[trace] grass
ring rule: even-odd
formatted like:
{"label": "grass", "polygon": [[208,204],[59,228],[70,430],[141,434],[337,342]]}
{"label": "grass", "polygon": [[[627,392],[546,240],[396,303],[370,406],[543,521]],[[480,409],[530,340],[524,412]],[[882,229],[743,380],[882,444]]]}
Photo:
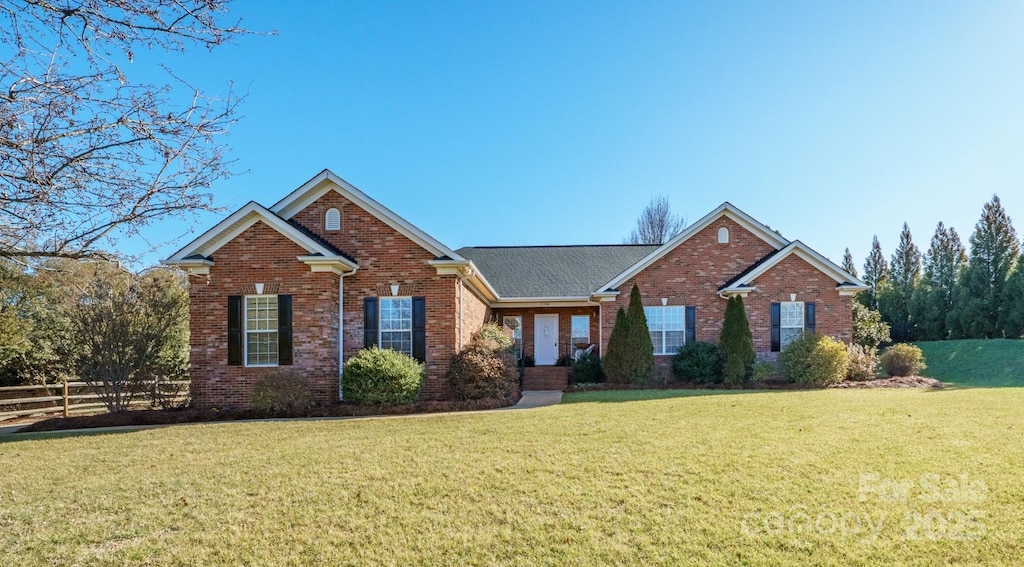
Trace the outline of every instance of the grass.
{"label": "grass", "polygon": [[923,342],[915,343],[922,349],[928,367],[922,374],[963,387],[1024,387],[1024,340],[995,339],[993,340],[964,340]]}
{"label": "grass", "polygon": [[591,392],[569,395],[563,405],[527,411],[349,421],[297,421],[192,425],[123,433],[32,438],[0,443],[0,545],[5,565],[343,565],[756,564],[1014,564],[1024,553],[1024,489],[1018,476],[1024,465],[1024,389],[961,389],[935,392],[852,390],[729,393],[652,391]]}

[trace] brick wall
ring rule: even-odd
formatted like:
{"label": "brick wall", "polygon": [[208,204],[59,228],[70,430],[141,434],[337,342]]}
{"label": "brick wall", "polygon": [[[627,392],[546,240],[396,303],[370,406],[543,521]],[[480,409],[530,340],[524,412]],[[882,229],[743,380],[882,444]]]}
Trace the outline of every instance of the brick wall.
{"label": "brick wall", "polygon": [[481,298],[467,285],[460,281],[457,285],[457,303],[460,316],[456,322],[457,328],[457,343],[460,350],[470,342],[474,334],[487,322],[493,320],[491,310]]}
{"label": "brick wall", "polygon": [[[726,300],[718,297],[718,291],[725,283],[774,250],[771,246],[724,215],[618,288],[621,294],[612,302],[603,304],[604,346],[609,339],[618,307],[627,307],[633,284],[638,285],[645,306],[660,306],[664,297],[669,305],[695,306],[697,310],[696,340],[717,343],[725,311]],[[747,296],[744,301],[754,340],[755,351],[770,351],[770,302],[789,301],[789,294],[796,293],[798,301],[815,301],[817,305],[817,331],[849,342],[852,328],[851,297],[840,297],[835,288],[836,282],[801,259],[791,256],[759,278],[754,284],[758,289]],[[729,243],[718,244],[718,231],[722,226],[729,229]],[[658,356],[658,364],[665,364],[671,357]]]}
{"label": "brick wall", "polygon": [[[535,356],[534,344],[535,338],[534,315],[555,314],[559,316],[558,325],[559,356],[570,353],[567,349],[570,339],[572,315],[590,315],[590,343],[598,344],[599,328],[598,307],[552,308],[545,307],[512,309],[495,309],[495,320],[500,324],[503,316],[521,316],[523,323],[523,350],[526,355]],[[614,318],[614,311],[611,316]]]}

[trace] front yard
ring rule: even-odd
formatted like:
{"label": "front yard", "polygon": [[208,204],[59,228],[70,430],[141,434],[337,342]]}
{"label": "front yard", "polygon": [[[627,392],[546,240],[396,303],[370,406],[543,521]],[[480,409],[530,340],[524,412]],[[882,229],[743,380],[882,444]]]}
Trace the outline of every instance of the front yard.
{"label": "front yard", "polygon": [[827,390],[788,392],[626,391],[571,394],[563,405],[538,410],[349,421],[295,421],[181,426],[125,433],[0,441],[0,543],[5,565],[72,564],[295,564],[742,564],[1013,564],[1024,554],[1024,426],[1024,388],[931,391]]}

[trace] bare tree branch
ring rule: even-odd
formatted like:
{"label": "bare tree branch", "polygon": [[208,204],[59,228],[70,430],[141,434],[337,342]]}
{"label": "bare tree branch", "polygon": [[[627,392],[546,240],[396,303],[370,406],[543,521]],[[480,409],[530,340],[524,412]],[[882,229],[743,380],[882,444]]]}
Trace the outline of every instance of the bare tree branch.
{"label": "bare tree branch", "polygon": [[628,244],[647,244],[658,245],[663,244],[681,232],[687,226],[687,219],[672,212],[668,201],[666,197],[659,195],[652,198],[639,217],[635,227],[624,241]]}

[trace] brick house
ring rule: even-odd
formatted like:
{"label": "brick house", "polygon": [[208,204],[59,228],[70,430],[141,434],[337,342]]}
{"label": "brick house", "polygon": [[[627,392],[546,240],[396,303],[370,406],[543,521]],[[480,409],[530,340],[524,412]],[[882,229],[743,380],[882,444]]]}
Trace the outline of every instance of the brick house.
{"label": "brick house", "polygon": [[318,400],[327,404],[343,394],[342,366],[364,346],[374,345],[406,352],[425,363],[427,377],[421,398],[444,399],[450,395],[444,377],[451,356],[464,346],[485,321],[496,321],[509,328],[523,353],[537,362],[524,387],[564,387],[564,374],[549,372],[560,356],[588,348],[599,353],[606,347],[618,307],[625,307],[633,284],[641,290],[657,362],[664,365],[684,341],[717,341],[729,295],[743,295],[757,352],[774,353],[805,328],[849,342],[852,337],[852,297],[866,285],[798,240],[793,242],[725,202],[662,246],[609,245],[510,247],[470,247],[452,250],[326,169],[269,208],[250,202],[164,261],[189,272],[192,387],[193,400],[198,407],[248,405],[253,381],[262,373],[286,366],[312,378]]}

